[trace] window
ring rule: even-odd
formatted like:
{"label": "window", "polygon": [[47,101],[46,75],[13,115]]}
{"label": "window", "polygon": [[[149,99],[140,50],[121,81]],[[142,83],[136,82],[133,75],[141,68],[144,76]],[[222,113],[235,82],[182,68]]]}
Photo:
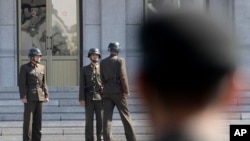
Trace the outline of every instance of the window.
{"label": "window", "polygon": [[145,8],[146,15],[153,13],[160,12],[167,12],[176,9],[181,8],[187,10],[195,10],[202,11],[206,9],[207,0],[145,0]]}
{"label": "window", "polygon": [[145,18],[149,15],[153,13],[164,12],[169,12],[172,10],[180,9],[189,10],[197,12],[203,12],[205,11],[217,18],[225,23],[226,26],[232,27],[232,31],[233,30],[234,24],[234,0],[144,0],[145,4]]}

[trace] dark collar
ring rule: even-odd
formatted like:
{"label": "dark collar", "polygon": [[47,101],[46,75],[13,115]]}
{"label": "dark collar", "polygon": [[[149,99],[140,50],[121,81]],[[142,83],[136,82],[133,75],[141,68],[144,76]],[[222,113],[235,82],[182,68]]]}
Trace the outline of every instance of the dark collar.
{"label": "dark collar", "polygon": [[30,62],[29,61],[29,65],[34,68],[37,67],[38,67],[38,63],[34,64],[36,63]]}
{"label": "dark collar", "polygon": [[109,58],[110,57],[111,58],[115,56],[119,56],[118,55],[110,54]]}

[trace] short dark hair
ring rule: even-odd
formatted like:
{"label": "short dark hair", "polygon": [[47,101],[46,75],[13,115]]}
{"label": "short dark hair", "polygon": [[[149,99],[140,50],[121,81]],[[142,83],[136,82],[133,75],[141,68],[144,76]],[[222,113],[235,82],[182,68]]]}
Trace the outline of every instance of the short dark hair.
{"label": "short dark hair", "polygon": [[222,79],[234,71],[237,65],[236,53],[235,51],[236,43],[233,37],[220,27],[212,18],[207,15],[203,14],[186,13],[182,12],[175,12],[177,13],[165,14],[156,14],[148,17],[142,26],[140,32],[140,45],[143,53],[143,57],[141,69],[152,86],[158,90],[160,95],[166,104],[176,104],[176,102],[184,102],[186,104],[207,104],[209,100],[217,96],[216,89],[219,85]]}

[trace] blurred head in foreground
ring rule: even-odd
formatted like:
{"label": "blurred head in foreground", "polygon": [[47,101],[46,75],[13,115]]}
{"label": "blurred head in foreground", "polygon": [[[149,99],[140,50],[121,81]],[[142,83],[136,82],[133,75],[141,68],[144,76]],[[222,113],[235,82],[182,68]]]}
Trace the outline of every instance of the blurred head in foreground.
{"label": "blurred head in foreground", "polygon": [[[235,93],[234,76],[237,67],[236,44],[234,38],[219,24],[207,15],[179,12],[168,14],[156,14],[146,19],[145,24],[141,27],[140,34],[140,44],[143,54],[143,59],[141,63],[141,68],[139,78],[139,87],[140,93],[148,109],[152,119],[156,134],[163,140],[187,137],[185,134],[192,134],[190,129],[199,131],[201,127],[205,127],[205,123],[211,126],[213,125],[208,122],[213,119],[216,112],[220,111],[220,108],[227,104]],[[199,124],[197,130],[194,124]],[[207,132],[205,131],[201,129],[202,132]]]}

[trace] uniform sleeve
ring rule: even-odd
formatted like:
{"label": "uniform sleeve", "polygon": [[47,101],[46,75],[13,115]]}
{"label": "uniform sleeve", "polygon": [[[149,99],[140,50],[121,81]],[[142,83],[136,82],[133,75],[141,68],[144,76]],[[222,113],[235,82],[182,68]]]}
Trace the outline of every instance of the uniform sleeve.
{"label": "uniform sleeve", "polygon": [[120,71],[120,77],[123,93],[124,93],[128,94],[129,92],[128,79],[126,67],[126,63],[124,59],[122,58],[118,59],[120,60],[119,73]]}
{"label": "uniform sleeve", "polygon": [[18,84],[19,86],[20,99],[25,98],[26,98],[27,92],[26,77],[26,69],[24,65],[22,65],[20,69],[19,76]]}
{"label": "uniform sleeve", "polygon": [[102,85],[104,85],[105,79],[103,69],[103,62],[101,60],[100,65],[100,74]]}
{"label": "uniform sleeve", "polygon": [[46,69],[44,65],[44,71],[43,80],[44,88],[45,98],[48,98],[49,96],[47,83],[46,74]]}
{"label": "uniform sleeve", "polygon": [[79,101],[84,100],[85,100],[85,87],[86,85],[84,68],[81,68],[80,75],[80,79],[79,94]]}

